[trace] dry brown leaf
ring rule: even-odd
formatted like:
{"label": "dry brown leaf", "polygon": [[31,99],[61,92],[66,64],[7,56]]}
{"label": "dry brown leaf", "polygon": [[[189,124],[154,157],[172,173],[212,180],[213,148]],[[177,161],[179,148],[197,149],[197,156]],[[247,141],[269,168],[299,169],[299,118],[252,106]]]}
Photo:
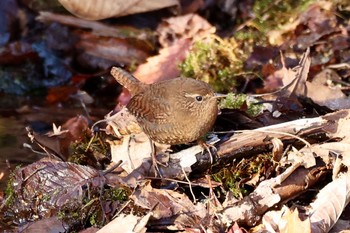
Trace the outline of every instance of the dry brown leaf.
{"label": "dry brown leaf", "polygon": [[141,40],[151,41],[155,40],[154,33],[146,31],[141,29],[137,29],[132,27],[113,25],[108,25],[104,23],[95,21],[91,21],[83,19],[78,18],[74,16],[69,15],[57,14],[56,13],[41,11],[43,12],[39,12],[39,16],[36,17],[36,21],[37,20],[44,23],[58,22],[57,23],[69,26],[74,28],[87,29],[96,35],[105,37],[120,38],[133,38]]}
{"label": "dry brown leaf", "polygon": [[115,134],[120,140],[109,141],[111,149],[111,161],[116,163],[121,160],[122,162],[121,166],[126,172],[130,173],[135,169],[139,167],[145,160],[150,160],[152,151],[151,142],[147,136],[147,135],[143,133],[137,122],[135,117],[124,107],[121,111],[111,116],[108,114],[103,121],[107,122],[107,132]]}
{"label": "dry brown leaf", "polygon": [[291,152],[289,152],[287,157],[284,157],[282,161],[281,160],[281,165],[283,166],[287,164],[294,164],[298,163],[303,165],[306,168],[310,168],[316,165],[316,161],[311,149],[310,149],[307,147],[303,148],[303,150],[300,150],[300,151],[293,147]]}
{"label": "dry brown leaf", "polygon": [[321,190],[317,196],[315,201],[311,204],[311,208],[309,210],[310,219],[312,227],[312,232],[328,232],[337,221],[346,206],[350,200],[350,178],[349,173],[344,173],[327,185]]}
{"label": "dry brown leaf", "polygon": [[120,165],[127,173],[131,173],[132,171],[141,166],[141,164],[148,160],[151,160],[152,147],[151,142],[145,133],[141,133],[132,136],[128,135],[129,136],[124,136],[120,143],[111,143],[111,160],[116,163],[121,160],[124,162]]}
{"label": "dry brown leaf", "polygon": [[69,227],[64,221],[60,219],[56,216],[52,216],[54,217],[44,218],[34,222],[30,222],[26,224],[19,229],[19,232],[34,233],[38,233],[57,232],[63,232]]}
{"label": "dry brown leaf", "polygon": [[300,23],[307,27],[306,33],[303,33],[297,37],[296,42],[297,46],[301,49],[305,49],[313,45],[324,36],[329,34],[333,32],[339,28],[335,25],[337,24],[336,15],[335,11],[331,8],[334,8],[334,4],[329,1],[318,1],[310,6],[308,9],[299,16]]}
{"label": "dry brown leaf", "polygon": [[[35,206],[39,204],[34,202],[38,199],[42,201],[41,205],[42,211],[48,211],[52,208],[59,208],[69,203],[73,203],[82,202],[84,197],[85,187],[88,186],[92,189],[94,187],[99,187],[105,183],[105,178],[96,170],[90,167],[75,164],[66,162],[59,162],[55,160],[50,161],[42,161],[36,162],[20,169],[16,170],[14,178],[13,189],[17,194],[16,199],[20,202],[20,206],[28,204],[27,208],[35,208]],[[47,200],[42,196],[48,196],[51,197]]]}
{"label": "dry brown leaf", "polygon": [[111,232],[116,233],[123,233],[128,232],[143,233],[147,231],[146,227],[145,227],[151,215],[152,214],[148,214],[142,217],[136,216],[132,214],[128,214],[128,215],[121,214],[98,231],[98,233],[107,233]]}
{"label": "dry brown leaf", "polygon": [[274,178],[261,182],[255,190],[250,194],[241,200],[236,202],[231,205],[233,206],[227,206],[222,212],[221,218],[224,223],[229,224],[236,221],[244,223],[244,224],[253,225],[260,220],[260,216],[271,207],[280,202],[282,198],[274,192],[273,187],[279,184],[291,174],[295,169],[295,167],[291,166],[285,172],[278,176]]}
{"label": "dry brown leaf", "polygon": [[329,108],[334,110],[339,109],[345,109],[350,108],[350,99],[343,93],[339,87],[335,86],[332,87],[327,85],[328,80],[333,81],[340,78],[335,72],[329,69],[325,69],[315,76],[311,82],[306,83],[308,91],[308,97],[312,99],[316,103],[323,106],[327,106]]}
{"label": "dry brown leaf", "polygon": [[163,189],[158,189],[152,188],[149,183],[142,188],[135,191],[131,198],[135,203],[137,205],[143,208],[147,209],[152,210],[153,217],[157,219],[173,217],[183,215],[187,215],[191,213],[190,218],[201,218],[205,217],[206,213],[202,205],[194,205],[187,195],[171,190]]}
{"label": "dry brown leaf", "polygon": [[308,48],[300,60],[298,65],[292,69],[286,67],[284,60],[282,62],[283,67],[267,77],[265,81],[264,85],[267,90],[273,90],[282,87],[281,90],[282,91],[280,95],[285,95],[289,96],[290,94],[294,94],[298,96],[305,96],[307,93],[306,82],[308,74],[310,68],[311,60],[309,55],[310,51]]}
{"label": "dry brown leaf", "polygon": [[141,207],[146,209],[151,210],[152,216],[156,219],[166,219],[168,225],[172,225],[172,230],[198,229],[202,229],[202,224],[206,222],[202,220],[207,217],[207,212],[204,205],[202,203],[198,203],[194,205],[187,195],[171,190],[163,189],[157,189],[151,187],[150,183],[147,183],[144,187],[137,189],[131,197],[135,204]]}
{"label": "dry brown leaf", "polygon": [[299,19],[293,21],[281,26],[279,29],[275,30],[271,30],[267,32],[267,37],[269,41],[270,44],[273,45],[279,46],[285,42],[285,39],[283,38],[283,34],[287,33],[294,30],[300,23]]}
{"label": "dry brown leaf", "polygon": [[138,79],[142,82],[150,84],[156,82],[173,78],[178,77],[180,73],[178,66],[185,58],[186,54],[192,43],[189,39],[184,39],[178,41],[173,45],[169,47],[161,49],[158,55],[148,58],[146,63],[140,65],[133,74]]}
{"label": "dry brown leaf", "polygon": [[[164,145],[156,144],[157,156],[157,160],[162,163],[167,165],[165,166],[158,166],[159,172],[163,177],[172,178],[183,180],[185,176],[192,172],[191,167],[197,160],[195,155],[202,152],[203,148],[200,146],[194,146],[176,153],[168,155],[168,145]],[[123,178],[124,182],[133,187],[136,185],[136,182],[141,179],[145,176],[151,176],[153,171],[151,168],[152,162],[150,159],[150,154],[144,156],[143,160],[137,157],[137,155],[130,155],[129,151],[129,158],[136,158],[136,163],[138,160],[139,167],[135,167],[135,168],[130,174]],[[140,154],[143,153],[142,149],[135,148],[134,151],[140,151]],[[137,146],[136,142],[135,144],[130,145],[133,146]],[[118,153],[128,153],[124,152],[118,151]],[[124,154],[123,158],[128,158]],[[134,165],[135,163],[133,160],[132,162]]]}
{"label": "dry brown leaf", "polygon": [[328,134],[333,137],[336,137],[341,138],[343,143],[350,143],[350,130],[349,132],[350,126],[350,111],[347,109],[343,110],[340,110],[336,112],[333,114],[329,114],[325,116],[324,115],[324,119],[331,120],[335,120],[337,123],[337,127],[334,129],[330,129],[329,133]]}
{"label": "dry brown leaf", "polygon": [[339,219],[335,225],[333,227],[330,232],[331,233],[350,233],[350,222],[349,220],[345,220]]}
{"label": "dry brown leaf", "polygon": [[332,162],[333,168],[333,178],[338,175],[339,172],[344,164],[346,167],[350,167],[350,144],[346,142],[341,141],[339,142],[331,142],[320,144],[311,145],[313,146],[310,148],[303,148],[299,151],[304,154],[308,153],[312,156],[316,155],[316,156],[321,158],[325,164],[331,164]]}
{"label": "dry brown leaf", "polygon": [[[302,164],[293,164],[289,167],[280,175],[274,178],[261,182],[258,186],[252,193],[240,200],[225,208],[220,215],[220,219],[227,224],[232,224],[232,222],[236,221],[241,224],[254,225],[259,221],[261,217],[268,209],[300,192],[308,187],[310,187],[316,183],[323,173],[322,172],[322,166],[318,171],[318,168],[313,168],[308,170],[299,166]],[[300,184],[294,185],[296,178]],[[313,174],[314,178],[308,175]]]}
{"label": "dry brown leaf", "polygon": [[280,223],[283,215],[286,211],[290,211],[288,207],[284,205],[283,205],[281,209],[279,210],[274,210],[266,212],[262,218],[262,223],[254,227],[252,230],[253,233],[258,232],[265,232],[263,231],[272,232],[278,232],[278,223]]}
{"label": "dry brown leaf", "polygon": [[99,121],[95,123],[95,125],[100,123],[102,122],[106,122],[107,124],[106,130],[107,134],[115,134],[118,138],[122,138],[124,136],[122,135],[137,134],[143,131],[137,122],[136,118],[128,111],[126,107],[123,107],[120,111],[113,115],[110,113],[107,114],[104,119]]}
{"label": "dry brown leaf", "polygon": [[179,40],[186,39],[190,39],[193,41],[211,34],[215,33],[216,28],[211,25],[207,20],[196,14],[189,14],[185,15],[179,16],[164,19],[157,29],[157,32],[159,36],[159,40],[160,44],[164,47],[169,47],[175,43]]}
{"label": "dry brown leaf", "polygon": [[175,6],[179,4],[178,0],[160,0],[156,1],[140,0],[131,0],[127,1],[119,0],[87,0],[83,1],[75,0],[59,0],[60,3],[69,11],[73,14],[79,17],[91,20],[98,20],[113,17],[118,17],[138,13],[151,11],[160,9],[172,6]]}
{"label": "dry brown leaf", "polygon": [[53,130],[46,134],[40,134],[35,132],[31,129],[27,127],[28,136],[32,142],[34,142],[44,149],[47,154],[59,160],[66,161],[68,160],[70,153],[69,154],[70,147],[73,143],[81,141],[85,136],[91,133],[90,129],[88,127],[88,120],[83,116],[78,116],[70,119],[62,126],[64,127],[53,125]]}
{"label": "dry brown leaf", "polygon": [[310,68],[311,60],[309,56],[309,49],[304,53],[303,58],[299,61],[299,66],[292,69],[287,69],[283,63],[283,68],[277,71],[266,79],[265,85],[267,88],[276,87],[282,83],[277,81],[280,79],[282,82],[284,87],[282,88],[287,88],[288,93],[293,93],[299,96],[305,96],[310,98],[316,103],[334,110],[339,109],[345,109],[350,108],[350,102],[348,97],[343,93],[339,87],[335,86],[333,87],[327,86],[329,80],[340,80],[340,77],[333,71],[329,69],[324,70],[314,77],[312,81],[307,81],[308,73]]}
{"label": "dry brown leaf", "polygon": [[144,62],[149,55],[148,49],[143,41],[133,40],[129,39],[113,38],[100,37],[88,32],[79,32],[78,37],[79,35],[80,39],[76,45],[77,48],[83,50],[85,55],[86,54],[111,61],[112,61],[112,64],[119,63],[131,64],[132,62],[140,63]]}
{"label": "dry brown leaf", "polygon": [[83,140],[86,135],[91,135],[91,132],[89,128],[89,120],[84,116],[80,115],[69,119],[62,125],[62,129],[64,130],[68,130],[72,136],[72,138],[71,140],[75,142]]}
{"label": "dry brown leaf", "polygon": [[319,1],[311,5],[310,7],[300,14],[300,16],[296,19],[288,21],[285,25],[281,25],[278,30],[272,30],[267,33],[269,40],[270,44],[279,46],[287,41],[283,35],[286,34],[291,33],[295,34],[298,26],[301,25],[308,28],[303,34],[297,37],[297,45],[299,49],[305,49],[315,43],[319,39],[323,36],[332,32],[338,28],[335,26],[336,20],[335,13],[332,9],[333,5],[330,1]]}
{"label": "dry brown leaf", "polygon": [[306,233],[311,232],[311,227],[309,219],[302,221],[299,216],[298,210],[291,211],[287,206],[283,206],[280,210],[276,211],[270,211],[266,213],[263,217],[262,222],[259,226],[255,227],[252,232],[262,232],[263,230],[269,232],[281,232],[285,233],[292,232],[301,232]]}
{"label": "dry brown leaf", "polygon": [[[105,119],[99,122],[107,122],[107,133],[116,135],[120,140],[109,141],[111,148],[111,160],[116,163],[121,160],[123,161],[121,167],[128,173],[132,172],[143,164],[148,166],[149,161],[151,160],[152,150],[153,143],[155,143],[155,150],[156,154],[165,154],[169,146],[152,142],[148,137],[142,130],[137,122],[136,118],[128,111],[126,107],[123,107],[119,112],[111,116],[108,114]],[[147,175],[140,171],[144,168],[139,168],[141,169],[137,172]]]}
{"label": "dry brown leaf", "polygon": [[273,145],[272,156],[273,154],[273,159],[275,162],[279,162],[281,160],[283,153],[284,150],[283,143],[280,139],[276,138],[273,138],[271,141]]}
{"label": "dry brown leaf", "polygon": [[289,209],[282,215],[282,220],[279,224],[279,228],[281,233],[292,233],[296,232],[311,233],[311,226],[310,221],[309,219],[305,219],[304,221],[300,219],[298,209],[293,210],[295,211],[290,211]]}
{"label": "dry brown leaf", "polygon": [[289,86],[287,85],[291,84],[288,88],[289,93],[292,93],[298,96],[303,96],[307,95],[306,81],[307,79],[311,63],[310,53],[310,49],[307,49],[306,51],[299,62],[298,66],[293,69],[294,70],[288,69],[286,68],[284,63],[282,68],[283,74],[283,82],[284,86]]}
{"label": "dry brown leaf", "polygon": [[227,233],[243,233],[246,232],[242,230],[236,222],[227,230]]}

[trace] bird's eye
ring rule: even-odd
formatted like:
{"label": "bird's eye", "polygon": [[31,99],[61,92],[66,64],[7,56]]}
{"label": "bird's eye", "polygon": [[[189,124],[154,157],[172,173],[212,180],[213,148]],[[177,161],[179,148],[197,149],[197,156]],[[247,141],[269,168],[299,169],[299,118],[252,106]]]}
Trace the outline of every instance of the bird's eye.
{"label": "bird's eye", "polygon": [[201,102],[203,99],[203,97],[199,95],[195,97],[196,101]]}

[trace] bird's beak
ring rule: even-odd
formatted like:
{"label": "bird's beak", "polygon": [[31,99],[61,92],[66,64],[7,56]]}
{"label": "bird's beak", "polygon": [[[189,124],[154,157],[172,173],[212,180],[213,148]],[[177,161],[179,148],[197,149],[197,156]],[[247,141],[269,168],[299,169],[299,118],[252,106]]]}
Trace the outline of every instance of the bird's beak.
{"label": "bird's beak", "polygon": [[227,97],[227,94],[215,93],[215,96],[213,97],[218,98],[223,98]]}

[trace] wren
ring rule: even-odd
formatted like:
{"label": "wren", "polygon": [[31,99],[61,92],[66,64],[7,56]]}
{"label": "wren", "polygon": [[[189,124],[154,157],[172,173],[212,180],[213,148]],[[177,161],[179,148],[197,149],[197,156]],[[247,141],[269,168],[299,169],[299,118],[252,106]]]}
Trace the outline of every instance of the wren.
{"label": "wren", "polygon": [[218,108],[217,99],[213,90],[210,85],[202,81],[189,78],[184,78],[180,77],[151,84],[146,84],[139,81],[134,76],[120,68],[113,67],[111,73],[120,84],[130,91],[132,97],[126,107],[130,113],[134,115],[144,132],[153,140],[160,143],[174,145],[186,143],[194,141],[205,135],[213,126],[218,114]]}

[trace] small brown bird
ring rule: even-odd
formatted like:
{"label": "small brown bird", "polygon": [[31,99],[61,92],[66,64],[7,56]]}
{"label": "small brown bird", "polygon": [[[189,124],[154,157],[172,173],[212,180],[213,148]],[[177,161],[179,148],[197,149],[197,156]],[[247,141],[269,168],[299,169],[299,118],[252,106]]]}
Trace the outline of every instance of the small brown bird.
{"label": "small brown bird", "polygon": [[202,81],[189,78],[177,78],[152,84],[146,84],[141,82],[129,73],[117,67],[113,67],[111,73],[119,83],[131,92],[132,98],[126,107],[136,118],[138,122],[146,134],[153,140],[160,143],[175,145],[194,141],[205,135],[212,127],[215,122],[218,112],[217,99],[213,90],[210,85]]}

